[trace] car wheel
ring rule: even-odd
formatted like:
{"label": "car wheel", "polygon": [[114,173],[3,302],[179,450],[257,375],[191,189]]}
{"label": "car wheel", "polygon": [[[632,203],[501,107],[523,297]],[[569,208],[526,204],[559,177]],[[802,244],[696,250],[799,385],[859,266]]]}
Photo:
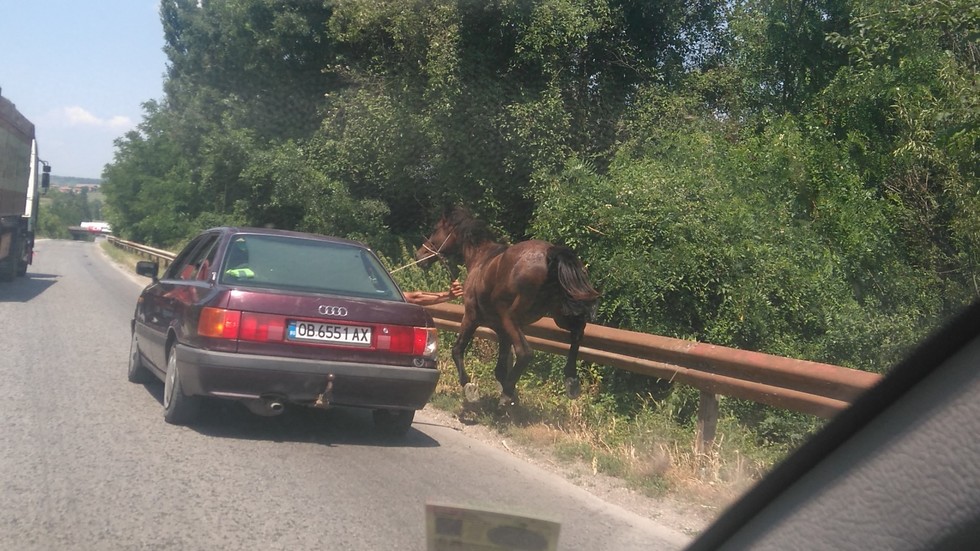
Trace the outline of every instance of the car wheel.
{"label": "car wheel", "polygon": [[374,410],[373,416],[376,429],[383,435],[393,437],[401,437],[407,434],[414,420],[415,410]]}
{"label": "car wheel", "polygon": [[178,365],[178,350],[175,344],[169,352],[164,388],[163,400],[165,420],[169,423],[179,425],[185,425],[191,423],[198,415],[201,399],[197,396],[189,396],[183,393]]}
{"label": "car wheel", "polygon": [[145,384],[151,382],[154,378],[153,376],[143,364],[136,335],[134,331],[131,340],[131,344],[129,357],[128,374],[128,380],[133,383],[140,384]]}

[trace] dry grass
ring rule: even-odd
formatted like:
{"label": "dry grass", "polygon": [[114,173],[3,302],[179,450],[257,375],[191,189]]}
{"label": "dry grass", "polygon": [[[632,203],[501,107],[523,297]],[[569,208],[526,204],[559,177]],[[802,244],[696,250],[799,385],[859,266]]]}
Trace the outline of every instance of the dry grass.
{"label": "dry grass", "polygon": [[111,244],[108,240],[102,240],[99,245],[113,261],[123,266],[131,272],[135,272],[135,268],[137,261],[142,260],[139,256],[128,252]]}

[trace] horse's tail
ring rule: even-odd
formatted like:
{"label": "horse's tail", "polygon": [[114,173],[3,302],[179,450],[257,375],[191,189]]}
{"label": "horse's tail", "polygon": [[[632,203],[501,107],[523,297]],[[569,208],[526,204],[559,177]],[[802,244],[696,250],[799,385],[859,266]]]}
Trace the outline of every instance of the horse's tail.
{"label": "horse's tail", "polygon": [[572,316],[583,316],[587,321],[593,318],[600,293],[593,287],[589,280],[587,271],[584,265],[575,253],[567,247],[561,246],[553,246],[548,250],[547,258],[549,277],[553,281],[557,281],[562,291],[563,299],[561,309],[562,314]]}

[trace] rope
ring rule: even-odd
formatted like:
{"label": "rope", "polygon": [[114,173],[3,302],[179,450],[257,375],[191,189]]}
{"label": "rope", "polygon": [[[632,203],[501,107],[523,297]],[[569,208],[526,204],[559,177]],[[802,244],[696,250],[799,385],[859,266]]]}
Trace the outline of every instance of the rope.
{"label": "rope", "polygon": [[438,256],[438,253],[434,253],[421,259],[414,261],[390,271],[390,273],[395,273],[404,269],[414,266],[431,258]]}
{"label": "rope", "polygon": [[430,259],[437,256],[442,262],[449,273],[450,280],[454,280],[453,272],[450,268],[447,260],[440,252],[455,231],[455,227],[446,237],[440,246],[438,250],[433,249],[429,244],[429,239],[423,237],[422,247],[431,253],[431,254],[423,258],[414,261],[390,271],[392,274]]}

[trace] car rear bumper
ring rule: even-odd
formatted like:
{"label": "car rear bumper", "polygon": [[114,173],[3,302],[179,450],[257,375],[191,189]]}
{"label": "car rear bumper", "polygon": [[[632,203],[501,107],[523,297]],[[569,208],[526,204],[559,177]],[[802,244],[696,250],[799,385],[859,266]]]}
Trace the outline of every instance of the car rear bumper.
{"label": "car rear bumper", "polygon": [[422,409],[434,391],[439,375],[437,369],[323,361],[209,351],[178,345],[179,369],[182,387],[187,394],[240,399],[274,397],[296,403],[311,405],[327,390],[329,376],[333,376],[331,388],[324,398],[330,404],[361,407],[401,409]]}

